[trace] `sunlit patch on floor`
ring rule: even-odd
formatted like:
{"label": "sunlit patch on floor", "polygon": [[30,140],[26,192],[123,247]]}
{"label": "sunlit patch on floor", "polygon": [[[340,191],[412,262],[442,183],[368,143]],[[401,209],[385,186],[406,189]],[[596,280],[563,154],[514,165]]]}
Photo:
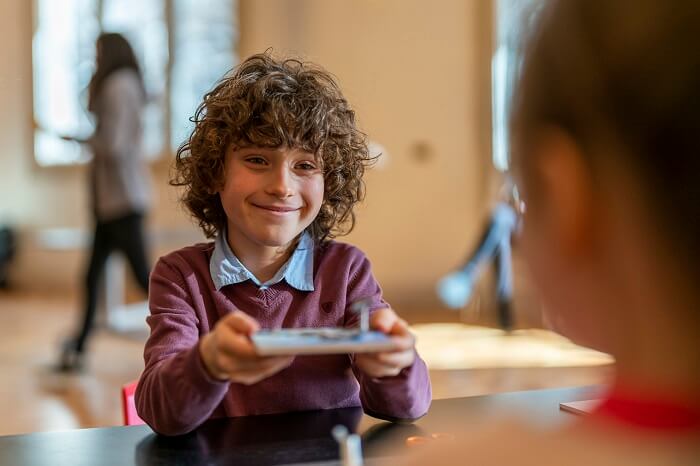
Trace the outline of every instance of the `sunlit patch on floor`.
{"label": "sunlit patch on floor", "polygon": [[537,329],[517,330],[509,334],[497,329],[459,324],[434,323],[436,324],[418,324],[411,327],[417,338],[417,349],[431,370],[450,370],[488,368],[562,367],[574,367],[608,365],[614,362],[612,357],[603,353],[576,345],[567,339],[550,331]]}

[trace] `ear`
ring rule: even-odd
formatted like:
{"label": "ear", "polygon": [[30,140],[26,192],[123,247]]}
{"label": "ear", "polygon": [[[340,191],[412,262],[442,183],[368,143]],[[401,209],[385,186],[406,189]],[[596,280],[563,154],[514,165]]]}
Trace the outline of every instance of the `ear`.
{"label": "ear", "polygon": [[219,180],[214,183],[209,189],[209,194],[214,195],[216,194],[221,195],[224,189],[225,185],[225,181],[223,180]]}
{"label": "ear", "polygon": [[215,181],[207,190],[209,195],[221,195],[224,189],[225,184],[224,181]]}
{"label": "ear", "polygon": [[538,142],[537,170],[542,192],[541,200],[542,210],[540,214],[543,221],[547,223],[554,243],[560,250],[556,252],[566,257],[578,257],[590,255],[594,239],[595,203],[594,199],[595,187],[590,167],[586,162],[580,146],[565,132],[555,129],[551,129],[544,131]]}

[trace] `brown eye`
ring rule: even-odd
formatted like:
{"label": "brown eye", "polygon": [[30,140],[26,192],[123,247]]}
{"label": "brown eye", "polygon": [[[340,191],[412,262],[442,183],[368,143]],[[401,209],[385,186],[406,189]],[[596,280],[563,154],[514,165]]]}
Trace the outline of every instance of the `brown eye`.
{"label": "brown eye", "polygon": [[261,165],[266,164],[266,160],[264,158],[257,156],[246,157],[245,161],[249,163],[257,165]]}
{"label": "brown eye", "polygon": [[317,168],[316,167],[313,163],[309,162],[302,162],[298,164],[297,163],[297,168],[301,169],[302,170],[314,170]]}

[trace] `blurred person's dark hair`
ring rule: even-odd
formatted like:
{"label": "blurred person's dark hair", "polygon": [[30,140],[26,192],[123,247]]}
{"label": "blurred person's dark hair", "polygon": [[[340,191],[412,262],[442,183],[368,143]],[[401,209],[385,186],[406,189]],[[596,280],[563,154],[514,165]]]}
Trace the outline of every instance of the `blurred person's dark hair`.
{"label": "blurred person's dark hair", "polygon": [[700,258],[700,181],[700,50],[700,2],[693,0],[617,0],[603,3],[589,0],[560,0],[551,2],[542,11],[525,50],[520,82],[516,88],[512,121],[514,164],[522,166],[525,177],[532,176],[528,171],[530,150],[539,130],[550,127],[562,130],[580,147],[594,179],[611,163],[629,171],[640,188],[641,199],[657,221],[653,225],[689,278],[696,277]]}
{"label": "blurred person's dark hair", "polygon": [[9,226],[4,225],[0,225],[0,289],[8,288],[8,283],[9,267],[16,254],[16,231]]}
{"label": "blurred person's dark hair", "polygon": [[226,217],[217,190],[223,185],[226,152],[230,146],[237,148],[253,146],[275,148],[281,147],[298,148],[316,155],[324,173],[324,199],[319,213],[308,229],[315,240],[322,241],[351,231],[355,222],[354,205],[364,198],[363,176],[365,168],[375,160],[369,153],[366,136],[357,126],[355,115],[333,76],[315,64],[294,59],[277,59],[268,52],[248,57],[205,95],[192,120],[196,125],[189,138],[178,149],[171,185],[185,187],[181,201],[198,222],[207,238],[226,228]]}
{"label": "blurred person's dark hair", "polygon": [[143,79],[141,71],[133,50],[126,38],[120,34],[116,33],[102,33],[98,38],[96,42],[96,67],[88,86],[88,108],[93,111],[96,100],[95,100],[106,78],[114,72],[123,69],[131,69],[136,73],[143,86]]}

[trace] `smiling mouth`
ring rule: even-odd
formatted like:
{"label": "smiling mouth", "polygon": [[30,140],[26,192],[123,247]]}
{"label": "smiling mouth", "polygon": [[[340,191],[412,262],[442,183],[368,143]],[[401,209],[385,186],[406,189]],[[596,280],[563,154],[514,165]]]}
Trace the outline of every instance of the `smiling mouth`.
{"label": "smiling mouth", "polygon": [[296,211],[300,209],[299,207],[274,206],[268,206],[255,204],[251,204],[254,206],[261,209],[272,212],[281,213],[287,213]]}

